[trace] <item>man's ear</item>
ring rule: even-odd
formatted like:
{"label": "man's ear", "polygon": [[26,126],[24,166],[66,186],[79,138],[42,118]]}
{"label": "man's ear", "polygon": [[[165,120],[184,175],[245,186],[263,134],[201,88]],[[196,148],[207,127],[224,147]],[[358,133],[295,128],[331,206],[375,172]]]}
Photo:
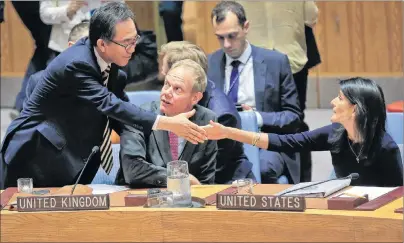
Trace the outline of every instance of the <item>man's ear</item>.
{"label": "man's ear", "polygon": [[203,93],[201,92],[197,92],[193,95],[192,100],[192,104],[193,106],[197,104],[202,98],[203,97]]}
{"label": "man's ear", "polygon": [[245,23],[244,22],[244,27],[243,28],[245,33],[247,34],[249,30],[249,22],[247,19]]}
{"label": "man's ear", "polygon": [[97,42],[97,46],[101,52],[105,52],[106,42],[104,40],[100,39],[98,39]]}

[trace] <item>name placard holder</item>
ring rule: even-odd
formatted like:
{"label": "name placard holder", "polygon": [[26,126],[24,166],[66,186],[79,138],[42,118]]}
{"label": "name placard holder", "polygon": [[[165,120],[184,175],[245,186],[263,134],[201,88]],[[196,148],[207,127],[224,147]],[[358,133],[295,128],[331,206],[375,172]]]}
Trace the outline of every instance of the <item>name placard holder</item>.
{"label": "name placard holder", "polygon": [[226,209],[249,210],[255,210],[278,211],[305,211],[306,207],[306,202],[304,197],[288,196],[282,196],[260,195],[249,195],[227,194],[217,194],[216,207],[219,209]]}
{"label": "name placard holder", "polygon": [[102,210],[109,209],[110,205],[109,194],[103,194],[101,195],[68,195],[46,196],[21,197],[17,197],[17,211],[22,212],[50,211],[64,211],[87,210]]}

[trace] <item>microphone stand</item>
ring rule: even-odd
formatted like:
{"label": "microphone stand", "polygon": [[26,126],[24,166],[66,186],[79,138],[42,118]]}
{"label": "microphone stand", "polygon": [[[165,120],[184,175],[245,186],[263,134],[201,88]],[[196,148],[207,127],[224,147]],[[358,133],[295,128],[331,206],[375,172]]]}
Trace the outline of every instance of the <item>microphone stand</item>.
{"label": "microphone stand", "polygon": [[99,151],[99,147],[98,146],[94,146],[91,153],[86,161],[86,162],[77,179],[71,191],[71,194],[69,195],[73,195],[73,193],[85,169],[90,160],[93,156],[93,155]]}

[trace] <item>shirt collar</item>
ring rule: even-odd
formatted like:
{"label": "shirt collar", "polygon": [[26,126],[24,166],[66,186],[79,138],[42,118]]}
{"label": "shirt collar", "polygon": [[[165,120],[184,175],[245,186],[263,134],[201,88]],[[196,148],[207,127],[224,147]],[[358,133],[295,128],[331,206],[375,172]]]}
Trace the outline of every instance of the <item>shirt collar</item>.
{"label": "shirt collar", "polygon": [[100,67],[101,73],[106,70],[109,65],[110,67],[110,63],[105,62],[104,59],[102,59],[98,52],[96,48],[94,46],[94,51],[97,61],[97,62]]}
{"label": "shirt collar", "polygon": [[230,66],[231,64],[234,60],[238,60],[245,65],[250,57],[252,52],[252,49],[250,44],[247,40],[247,46],[245,50],[239,58],[235,59],[234,59],[227,54],[225,54],[226,56],[226,66]]}

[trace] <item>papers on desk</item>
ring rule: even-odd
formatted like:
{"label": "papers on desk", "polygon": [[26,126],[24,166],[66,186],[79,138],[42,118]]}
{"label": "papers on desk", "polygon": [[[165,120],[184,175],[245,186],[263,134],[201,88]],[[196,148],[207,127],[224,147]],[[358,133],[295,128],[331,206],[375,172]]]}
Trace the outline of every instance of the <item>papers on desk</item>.
{"label": "papers on desk", "polygon": [[86,186],[88,186],[93,189],[92,193],[93,195],[102,194],[107,194],[122,191],[129,190],[129,188],[125,186],[110,185],[104,184],[90,184]]}
{"label": "papers on desk", "polygon": [[353,187],[348,189],[337,195],[335,196],[344,197],[352,197],[353,195],[360,196],[364,197],[367,193],[368,197],[369,201],[370,201],[381,196],[390,192],[397,188],[398,187],[373,187],[359,186],[355,186]]}
{"label": "papers on desk", "polygon": [[[310,182],[300,183],[289,188],[275,195],[283,194],[283,196],[299,196],[313,198],[323,198],[328,196],[333,193],[346,187],[350,185],[352,179],[343,179],[339,180],[333,180],[325,182],[318,184],[320,182]],[[314,186],[308,186],[312,184]]]}

